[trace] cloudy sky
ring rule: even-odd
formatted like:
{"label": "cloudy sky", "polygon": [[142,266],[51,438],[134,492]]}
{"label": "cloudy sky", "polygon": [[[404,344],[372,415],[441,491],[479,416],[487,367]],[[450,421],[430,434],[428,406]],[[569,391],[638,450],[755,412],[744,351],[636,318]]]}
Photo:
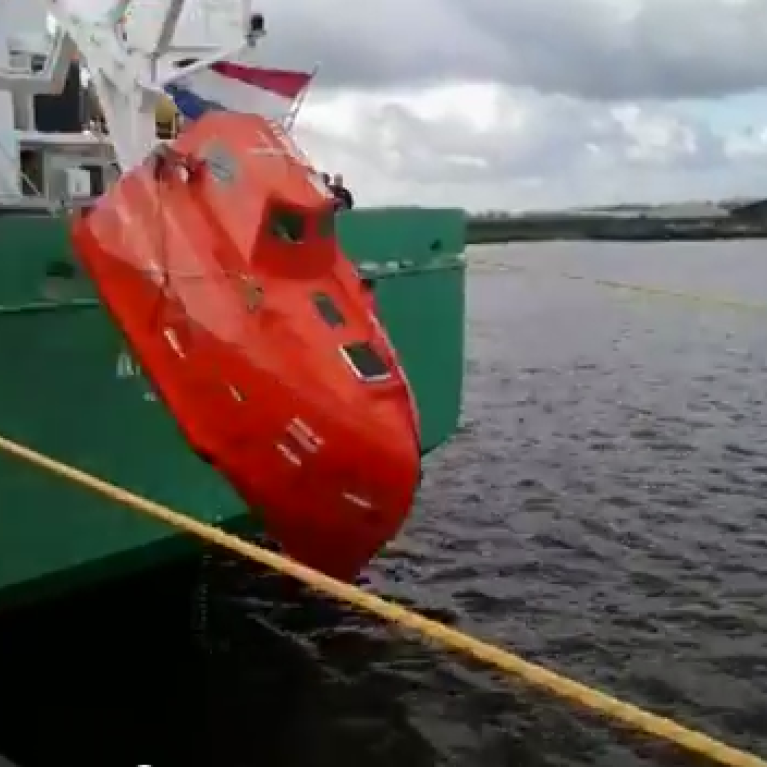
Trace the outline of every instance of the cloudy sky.
{"label": "cloudy sky", "polygon": [[305,148],[327,169],[342,171],[364,203],[397,202],[462,205],[472,209],[511,209],[628,201],[694,199],[767,193],[767,0],[357,0],[262,0],[270,36],[262,46],[265,63],[305,68],[320,62],[320,74],[299,120],[299,135]]}

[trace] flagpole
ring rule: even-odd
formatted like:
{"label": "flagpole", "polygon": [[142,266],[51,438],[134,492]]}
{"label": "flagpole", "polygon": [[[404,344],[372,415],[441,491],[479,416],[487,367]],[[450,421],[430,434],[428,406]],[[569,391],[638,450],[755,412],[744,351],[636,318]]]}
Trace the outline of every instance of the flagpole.
{"label": "flagpole", "polygon": [[294,126],[301,108],[311,86],[319,70],[319,63],[316,63],[311,71],[306,85],[298,95],[294,101],[292,106],[284,121],[283,126],[286,132],[290,133]]}

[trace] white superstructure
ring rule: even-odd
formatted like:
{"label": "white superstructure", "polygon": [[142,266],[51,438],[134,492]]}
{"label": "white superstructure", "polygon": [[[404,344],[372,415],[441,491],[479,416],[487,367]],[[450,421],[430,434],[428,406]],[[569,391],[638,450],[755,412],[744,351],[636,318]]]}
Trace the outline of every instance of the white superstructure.
{"label": "white superstructure", "polygon": [[[23,194],[29,167],[44,188],[37,190],[47,198],[90,196],[84,168],[93,163],[108,165],[114,160],[121,171],[141,163],[156,144],[156,110],[166,85],[194,70],[235,54],[261,34],[259,28],[254,31],[251,0],[22,0],[0,0],[0,201]],[[66,134],[39,133],[35,130],[33,100],[36,94],[61,92],[75,56],[85,65],[109,129],[109,146],[99,137],[88,133]],[[183,59],[196,59],[193,67],[177,65]]]}

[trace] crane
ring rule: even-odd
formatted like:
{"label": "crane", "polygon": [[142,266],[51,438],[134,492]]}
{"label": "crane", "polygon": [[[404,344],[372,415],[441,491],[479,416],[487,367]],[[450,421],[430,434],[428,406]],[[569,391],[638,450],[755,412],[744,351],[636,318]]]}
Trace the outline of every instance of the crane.
{"label": "crane", "polygon": [[[118,166],[124,172],[140,165],[156,146],[156,109],[163,100],[166,87],[198,70],[239,53],[247,46],[254,46],[263,33],[263,18],[252,12],[251,0],[115,0],[100,10],[92,0],[25,0],[53,19],[55,27],[42,70],[18,69],[0,59],[0,91],[32,93],[56,93],[61,91],[71,60],[76,57],[86,66],[107,123]],[[13,33],[17,2],[0,0],[0,35]],[[208,22],[202,35],[199,21],[207,13]]]}

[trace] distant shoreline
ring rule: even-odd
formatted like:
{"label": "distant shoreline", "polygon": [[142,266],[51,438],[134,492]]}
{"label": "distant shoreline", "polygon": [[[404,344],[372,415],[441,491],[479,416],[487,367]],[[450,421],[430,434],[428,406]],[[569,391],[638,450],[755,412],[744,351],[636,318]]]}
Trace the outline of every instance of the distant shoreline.
{"label": "distant shoreline", "polygon": [[690,241],[705,241],[767,238],[767,217],[748,220],[733,216],[699,219],[657,218],[650,216],[633,216],[627,217],[594,215],[536,215],[501,218],[467,216],[467,240],[469,244],[500,244],[518,242],[537,242],[561,240],[582,241],[659,242]]}

